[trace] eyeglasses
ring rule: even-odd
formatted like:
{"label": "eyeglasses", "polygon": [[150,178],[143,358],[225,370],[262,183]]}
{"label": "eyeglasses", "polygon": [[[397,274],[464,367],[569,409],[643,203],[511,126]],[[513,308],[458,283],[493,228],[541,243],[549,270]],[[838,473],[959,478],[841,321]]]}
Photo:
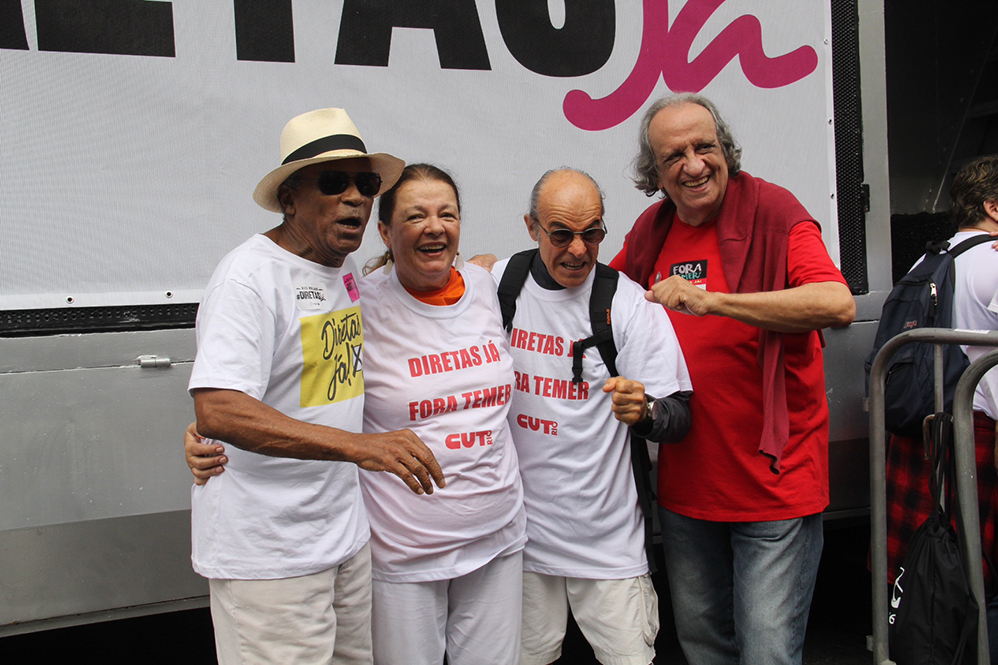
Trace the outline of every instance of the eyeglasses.
{"label": "eyeglasses", "polygon": [[576,236],[580,236],[582,240],[586,245],[593,246],[599,245],[604,239],[606,235],[605,225],[601,220],[599,228],[590,228],[583,231],[571,231],[567,229],[559,229],[552,231],[548,231],[538,221],[538,227],[545,232],[548,236],[552,245],[557,248],[564,248],[569,246],[574,240]]}
{"label": "eyeglasses", "polygon": [[300,178],[300,180],[313,180],[317,182],[317,187],[323,195],[332,196],[341,194],[347,190],[351,181],[353,181],[361,195],[368,197],[375,197],[381,189],[382,179],[378,173],[370,172],[349,173],[335,170],[323,171],[317,178]]}

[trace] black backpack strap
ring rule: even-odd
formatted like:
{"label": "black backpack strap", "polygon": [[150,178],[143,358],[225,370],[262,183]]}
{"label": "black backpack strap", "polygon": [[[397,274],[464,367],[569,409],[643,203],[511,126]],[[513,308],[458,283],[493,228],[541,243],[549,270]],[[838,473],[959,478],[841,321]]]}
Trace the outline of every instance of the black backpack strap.
{"label": "black backpack strap", "polygon": [[[573,382],[582,382],[582,358],[584,349],[596,346],[611,376],[619,376],[616,364],[617,351],[613,338],[611,318],[612,302],[618,283],[619,273],[606,265],[598,263],[590,300],[590,323],[593,333],[591,337],[572,344],[573,364]],[[650,572],[657,572],[653,538],[654,530],[655,482],[652,478],[652,468],[646,440],[630,431],[629,435],[632,471],[634,476],[639,504],[644,523],[645,548]]]}
{"label": "black backpack strap", "polygon": [[961,242],[951,249],[947,251],[954,259],[962,253],[974,246],[990,241],[998,241],[998,237],[994,237],[986,233],[978,234]]}
{"label": "black backpack strap", "polygon": [[590,300],[590,319],[594,334],[600,338],[596,345],[612,377],[618,375],[615,363],[617,352],[612,335],[611,310],[612,300],[616,290],[619,277],[619,273],[606,265],[597,263],[596,270],[596,276]]}
{"label": "black backpack strap", "polygon": [[[949,258],[947,273],[951,284],[955,287],[955,276],[956,268],[955,261],[958,256],[969,249],[977,245],[992,241],[998,241],[998,238],[993,237],[985,233],[975,235],[970,238],[964,240],[950,249],[948,240],[935,241],[931,241],[926,244],[926,253],[939,254],[945,252]],[[933,276],[938,280],[943,278],[942,274],[938,273]],[[953,302],[951,296],[949,301],[951,309]],[[935,314],[935,308],[932,309],[933,315]]]}
{"label": "black backpack strap", "polygon": [[925,254],[939,254],[944,252],[949,248],[949,244],[948,240],[935,240],[926,242],[925,249]]}
{"label": "black backpack strap", "polygon": [[657,569],[655,560],[653,539],[654,531],[654,516],[653,511],[657,501],[655,490],[656,481],[652,480],[652,468],[646,440],[630,431],[630,440],[632,471],[634,476],[640,508],[644,522],[645,548],[650,572],[655,573]]}
{"label": "black backpack strap", "polygon": [[930,241],[926,243],[926,254],[939,254],[945,252],[955,258],[968,249],[977,245],[990,241],[998,241],[998,237],[994,237],[986,233],[977,234],[970,238],[964,240],[950,249],[948,240],[942,240]]}
{"label": "black backpack strap", "polygon": [[611,376],[618,376],[615,362],[617,351],[613,340],[611,318],[611,303],[617,287],[619,273],[606,265],[597,263],[595,276],[589,304],[591,327],[594,335],[572,344],[573,371],[573,383],[582,383],[582,360],[584,351],[596,345]]}
{"label": "black backpack strap", "polygon": [[515,253],[509,260],[498,287],[498,293],[504,329],[508,332],[512,330],[512,322],[516,309],[516,300],[526,280],[534,255],[539,251],[535,248]]}

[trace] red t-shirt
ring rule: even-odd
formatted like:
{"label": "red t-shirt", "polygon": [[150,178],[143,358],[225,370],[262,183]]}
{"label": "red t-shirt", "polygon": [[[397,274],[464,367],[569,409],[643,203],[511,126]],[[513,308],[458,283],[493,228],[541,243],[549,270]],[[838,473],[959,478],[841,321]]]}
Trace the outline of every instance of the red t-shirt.
{"label": "red t-shirt", "polygon": [[[681,443],[661,445],[658,472],[659,503],[671,511],[694,518],[716,521],[763,521],[794,518],[820,512],[828,505],[828,411],[819,333],[785,334],[784,347],[789,434],[778,476],[770,470],[770,458],[758,452],[762,429],[762,372],[758,362],[758,328],[721,316],[700,317],[668,311],[686,359],[694,391],[690,404],[692,417],[691,431]],[[689,226],[676,218],[654,269],[654,282],[676,273],[708,291],[730,293],[721,265],[715,222],[709,222],[698,227]],[[788,287],[831,281],[846,283],[824,248],[817,224],[801,223],[791,229],[788,247]],[[610,264],[619,269],[624,266],[625,247]]]}

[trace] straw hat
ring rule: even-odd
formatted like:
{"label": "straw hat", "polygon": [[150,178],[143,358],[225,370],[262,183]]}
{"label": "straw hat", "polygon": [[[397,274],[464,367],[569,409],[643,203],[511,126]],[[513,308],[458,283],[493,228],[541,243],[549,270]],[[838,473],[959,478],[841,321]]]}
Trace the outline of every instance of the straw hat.
{"label": "straw hat", "polygon": [[343,109],[329,108],[309,112],[291,119],[282,131],[280,141],[281,165],[265,176],[256,187],[252,198],[267,211],[284,212],[277,198],[277,189],[291,174],[308,165],[322,162],[356,158],[368,158],[371,163],[371,170],[382,176],[382,185],[379,195],[392,186],[397,180],[405,164],[402,160],[385,153],[369,154],[357,128]]}

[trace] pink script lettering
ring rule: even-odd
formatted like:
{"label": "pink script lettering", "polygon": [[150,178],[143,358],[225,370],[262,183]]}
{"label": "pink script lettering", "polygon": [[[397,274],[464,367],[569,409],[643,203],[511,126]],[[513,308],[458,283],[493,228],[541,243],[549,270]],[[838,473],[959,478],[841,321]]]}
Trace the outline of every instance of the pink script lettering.
{"label": "pink script lettering", "polygon": [[756,16],[743,15],[733,21],[690,63],[689,52],[693,42],[709,18],[725,0],[688,0],[669,29],[669,0],[643,0],[644,23],[641,47],[637,63],[629,76],[616,91],[601,99],[594,99],[585,91],[573,90],[566,95],[563,106],[566,118],[574,125],[584,130],[599,131],[618,125],[636,112],[651,94],[661,75],[669,89],[675,92],[699,92],[710,83],[729,62],[737,56],[742,70],[749,82],[760,88],[782,87],[806,77],[817,68],[818,55],[810,46],[802,46],[789,53],[772,58],[765,55],[762,46],[762,25]]}

